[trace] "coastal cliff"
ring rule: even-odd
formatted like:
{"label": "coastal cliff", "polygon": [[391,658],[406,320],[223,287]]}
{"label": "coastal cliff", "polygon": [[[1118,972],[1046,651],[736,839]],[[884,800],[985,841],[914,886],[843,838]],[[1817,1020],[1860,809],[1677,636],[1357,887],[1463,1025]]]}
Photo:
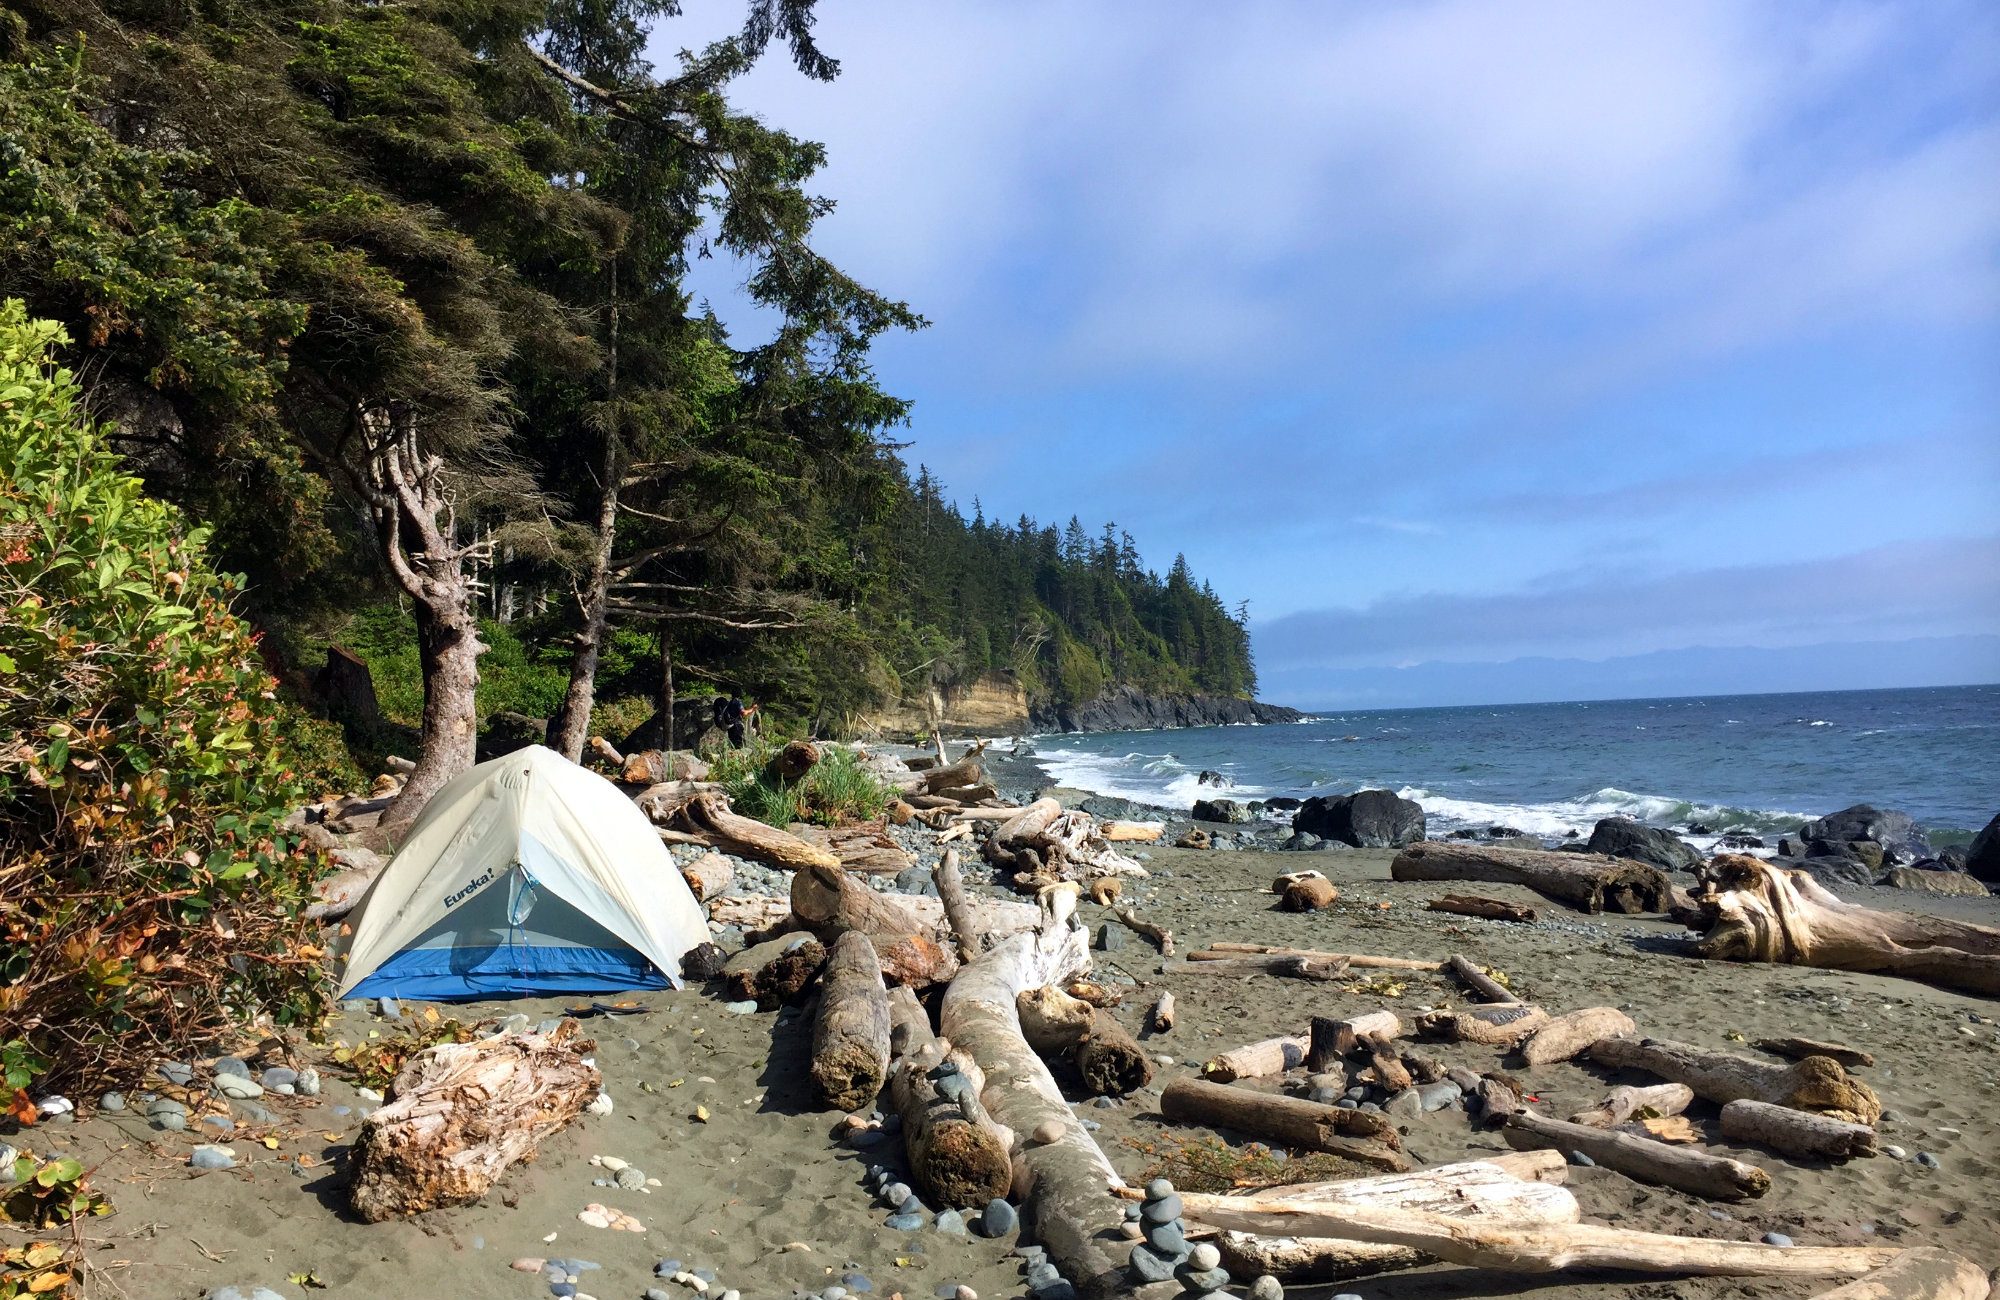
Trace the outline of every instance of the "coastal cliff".
{"label": "coastal cliff", "polygon": [[1090,732],[1297,722],[1306,716],[1299,710],[1242,698],[1212,695],[1156,696],[1127,685],[1108,689],[1090,701],[1076,705],[1036,704],[1029,713],[1033,731]]}
{"label": "coastal cliff", "polygon": [[951,734],[1012,735],[1034,732],[1089,732],[1295,722],[1306,716],[1295,709],[1235,697],[1199,694],[1179,696],[1153,695],[1131,686],[1112,687],[1080,705],[1031,700],[1013,673],[989,672],[961,683],[929,690],[924,696],[875,713],[863,720],[863,729],[881,734],[923,734],[934,725]]}

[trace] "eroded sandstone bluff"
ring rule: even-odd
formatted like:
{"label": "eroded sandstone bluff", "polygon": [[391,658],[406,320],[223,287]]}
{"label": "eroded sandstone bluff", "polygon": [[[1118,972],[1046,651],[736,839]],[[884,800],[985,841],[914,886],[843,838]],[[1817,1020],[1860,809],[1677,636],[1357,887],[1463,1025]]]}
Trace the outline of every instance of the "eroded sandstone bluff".
{"label": "eroded sandstone bluff", "polygon": [[1232,697],[1199,695],[1175,697],[1151,696],[1131,686],[1116,687],[1081,705],[1034,705],[1028,713],[1032,731],[1090,732],[1229,725],[1243,723],[1286,723],[1299,721],[1306,715],[1288,707]]}

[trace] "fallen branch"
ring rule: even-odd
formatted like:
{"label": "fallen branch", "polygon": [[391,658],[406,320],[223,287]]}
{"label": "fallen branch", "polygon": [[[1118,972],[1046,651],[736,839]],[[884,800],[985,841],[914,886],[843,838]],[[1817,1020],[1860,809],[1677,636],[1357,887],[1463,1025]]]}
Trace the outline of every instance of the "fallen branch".
{"label": "fallen branch", "polygon": [[1446,969],[1484,1002],[1499,1005],[1514,1004],[1521,1001],[1512,991],[1494,979],[1469,959],[1462,955],[1454,954],[1443,963]]}
{"label": "fallen branch", "polygon": [[681,814],[690,824],[689,829],[707,834],[718,844],[735,854],[789,870],[799,871],[812,867],[838,868],[839,858],[830,851],[810,844],[787,832],[732,812],[721,794],[705,793],[691,798],[681,808]]}
{"label": "fallen branch", "polygon": [[1156,945],[1163,956],[1172,956],[1174,949],[1173,936],[1170,930],[1141,918],[1129,907],[1112,907],[1112,914],[1129,929],[1150,940]]}
{"label": "fallen branch", "polygon": [[1226,1083],[1241,1079],[1279,1074],[1298,1067],[1304,1063],[1309,1040],[1299,1036],[1278,1036],[1220,1053],[1202,1065],[1202,1076],[1214,1081]]}
{"label": "fallen branch", "polygon": [[1162,963],[1162,972],[1224,977],[1246,977],[1260,975],[1321,981],[1330,981],[1344,976],[1350,967],[1345,959],[1298,955],[1271,954],[1265,955]]}
{"label": "fallen branch", "polygon": [[1174,995],[1170,992],[1162,992],[1148,1013],[1148,1026],[1154,1033],[1165,1033],[1173,1028],[1175,1021],[1175,1004]]}
{"label": "fallen branch", "polygon": [[1368,968],[1434,971],[1440,969],[1442,963],[1412,959],[1361,954],[1334,953],[1277,946],[1217,941],[1207,949],[1191,953],[1190,961],[1228,960],[1242,954],[1293,956],[1325,961],[1343,961],[1355,968]]}

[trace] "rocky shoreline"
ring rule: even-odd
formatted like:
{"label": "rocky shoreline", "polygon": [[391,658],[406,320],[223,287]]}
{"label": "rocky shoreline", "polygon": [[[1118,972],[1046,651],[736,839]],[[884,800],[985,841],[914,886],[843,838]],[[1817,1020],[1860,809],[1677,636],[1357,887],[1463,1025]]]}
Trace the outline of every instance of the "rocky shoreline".
{"label": "rocky shoreline", "polygon": [[1029,710],[1029,722],[1033,731],[1069,733],[1171,729],[1239,725],[1262,725],[1300,722],[1309,715],[1293,708],[1252,700],[1215,695],[1156,696],[1129,685],[1109,689],[1091,700],[1077,705],[1033,704]]}

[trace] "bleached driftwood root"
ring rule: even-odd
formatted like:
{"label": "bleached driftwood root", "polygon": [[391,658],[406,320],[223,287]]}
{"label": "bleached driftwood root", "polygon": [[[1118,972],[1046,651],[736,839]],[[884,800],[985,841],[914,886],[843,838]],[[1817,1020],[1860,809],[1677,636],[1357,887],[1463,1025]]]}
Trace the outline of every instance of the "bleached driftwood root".
{"label": "bleached driftwood root", "polygon": [[1148,874],[1138,862],[1111,847],[1093,816],[1081,810],[1064,811],[1054,799],[1041,799],[1029,805],[998,825],[986,842],[984,852],[989,862],[1036,886],[1066,880],[1082,881],[1101,877],[1142,877]]}
{"label": "bleached driftwood root", "polygon": [[433,1046],[413,1058],[395,1079],[394,1098],[366,1118],[354,1147],[353,1208],[364,1221],[377,1222],[479,1199],[512,1164],[532,1159],[542,1141],[568,1124],[597,1096],[601,1085],[598,1069],[587,1061],[596,1044],[580,1036],[576,1021],[564,1020],[549,1035],[520,1035]]}
{"label": "bleached driftwood root", "polygon": [[1870,909],[1845,902],[1800,871],[1785,871],[1741,854],[1714,858],[1705,874],[1710,892],[1697,901],[1708,930],[1695,949],[1703,957],[1790,964],[1904,976],[1952,988],[2000,994],[2000,930],[1930,915]]}

